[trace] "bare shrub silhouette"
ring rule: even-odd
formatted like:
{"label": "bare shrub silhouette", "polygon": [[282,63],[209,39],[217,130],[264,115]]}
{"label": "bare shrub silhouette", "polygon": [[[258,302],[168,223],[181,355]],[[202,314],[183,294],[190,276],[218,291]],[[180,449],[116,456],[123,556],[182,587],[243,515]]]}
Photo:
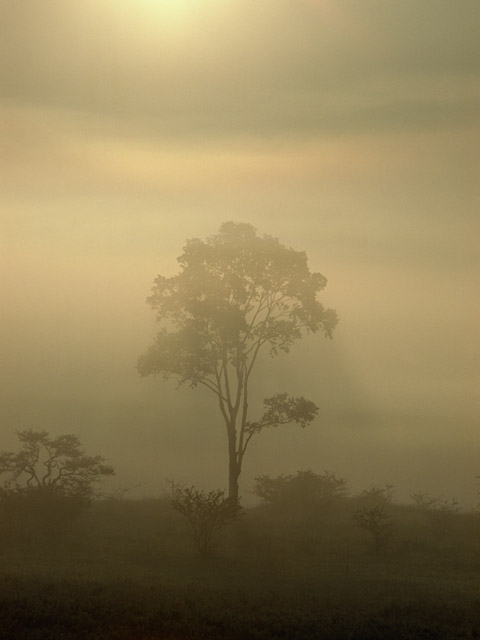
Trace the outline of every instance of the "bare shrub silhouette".
{"label": "bare shrub silhouette", "polygon": [[172,507],[186,518],[192,530],[195,545],[200,554],[206,556],[211,554],[216,537],[220,531],[240,514],[241,508],[237,502],[225,497],[225,492],[221,490],[213,490],[209,492],[186,486],[181,485],[169,480],[169,491]]}
{"label": "bare shrub silhouette", "polygon": [[363,508],[356,511],[352,517],[358,526],[367,531],[372,536],[372,551],[378,553],[386,550],[392,539],[394,531],[394,527],[390,517],[386,512],[385,507],[380,505],[367,508]]}

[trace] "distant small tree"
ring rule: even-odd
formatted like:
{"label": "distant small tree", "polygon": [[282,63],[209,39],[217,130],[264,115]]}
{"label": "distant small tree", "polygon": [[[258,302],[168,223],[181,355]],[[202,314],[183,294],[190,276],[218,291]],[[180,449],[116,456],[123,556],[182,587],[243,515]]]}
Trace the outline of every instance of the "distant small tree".
{"label": "distant small tree", "polygon": [[424,492],[417,492],[410,495],[410,496],[414,503],[416,508],[420,510],[429,510],[434,508],[437,503],[438,498],[433,497],[428,494]]}
{"label": "distant small tree", "polygon": [[376,507],[379,506],[386,506],[392,502],[394,489],[393,485],[387,483],[385,486],[372,486],[365,490],[360,495],[360,501],[368,506]]}
{"label": "distant small tree", "polygon": [[451,530],[456,520],[459,510],[459,506],[457,500],[431,496],[428,493],[418,492],[410,496],[414,502],[418,510],[425,514],[432,528],[433,532],[441,538],[445,537]]}
{"label": "distant small tree", "polygon": [[3,481],[0,485],[0,508],[5,519],[12,525],[16,522],[21,526],[26,520],[32,521],[36,527],[41,524],[52,525],[68,518],[85,508],[96,494],[96,486],[104,479],[114,474],[114,469],[100,456],[89,456],[83,452],[78,437],[72,434],[56,436],[51,436],[45,431],[24,430],[17,433],[20,444],[20,450],[16,452],[0,451],[0,477]]}
{"label": "distant small tree", "polygon": [[367,507],[357,510],[352,517],[358,526],[367,531],[372,536],[372,550],[376,553],[382,552],[387,548],[393,537],[394,529],[390,516],[386,512],[385,506],[377,505],[378,506]]}
{"label": "distant small tree", "polygon": [[264,504],[277,508],[286,509],[294,513],[301,511],[313,515],[324,511],[333,505],[333,503],[346,497],[348,493],[347,480],[327,471],[317,474],[310,470],[300,470],[294,475],[281,475],[274,478],[267,475],[256,476],[253,492],[261,499]]}
{"label": "distant small tree", "polygon": [[281,392],[265,399],[263,414],[252,421],[249,392],[252,386],[252,373],[262,350],[274,357],[280,352],[287,352],[307,333],[320,332],[330,338],[337,323],[336,311],[324,308],[317,296],[325,288],[327,281],[323,274],[310,272],[305,252],[292,250],[271,236],[258,236],[254,227],[246,223],[227,222],[221,226],[219,232],[203,241],[197,238],[188,240],[182,254],[178,259],[181,269],[179,274],[169,278],[158,276],[148,301],[156,312],[161,328],[153,345],[138,360],[138,370],[141,376],[158,375],[193,387],[200,386],[212,393],[226,428],[228,459],[228,495],[233,501],[239,498],[239,480],[246,451],[252,439],[262,431],[287,424],[297,424],[304,427],[314,419],[319,409],[314,403],[302,397],[293,397]]}
{"label": "distant small tree", "polygon": [[69,434],[52,437],[45,431],[24,430],[16,433],[22,448],[17,452],[0,451],[0,475],[6,476],[3,487],[7,491],[37,490],[68,497],[78,497],[88,500],[95,496],[95,485],[107,477],[115,474],[112,466],[105,464],[105,460],[100,456],[89,456],[84,453],[77,435]]}
{"label": "distant small tree", "polygon": [[394,526],[388,511],[388,507],[392,501],[393,497],[393,485],[387,483],[385,486],[372,486],[362,492],[359,497],[359,502],[362,506],[354,512],[352,518],[358,526],[368,532],[371,536],[373,552],[379,553],[387,549],[392,540],[394,533]]}
{"label": "distant small tree", "polygon": [[186,518],[192,530],[196,549],[203,555],[209,555],[212,550],[215,539],[219,532],[239,515],[241,508],[237,502],[225,497],[225,492],[221,490],[214,490],[209,492],[199,490],[192,486],[188,487],[169,481],[169,488],[170,500],[173,507]]}

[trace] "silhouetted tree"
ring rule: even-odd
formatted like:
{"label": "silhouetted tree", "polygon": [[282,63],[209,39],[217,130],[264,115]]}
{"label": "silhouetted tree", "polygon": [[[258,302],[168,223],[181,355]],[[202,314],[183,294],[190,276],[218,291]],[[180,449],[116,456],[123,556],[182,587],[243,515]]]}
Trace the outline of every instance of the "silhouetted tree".
{"label": "silhouetted tree", "polygon": [[60,520],[66,520],[86,507],[95,494],[97,484],[114,473],[113,467],[106,464],[101,456],[88,456],[83,451],[77,436],[70,434],[52,437],[45,431],[24,430],[17,433],[21,446],[18,452],[0,451],[0,475],[3,481],[0,487],[0,508],[4,517],[12,527],[25,525],[25,521],[32,522],[36,526],[42,523],[53,525]]}
{"label": "silhouetted tree", "polygon": [[410,496],[413,500],[417,509],[423,513],[429,520],[434,533],[443,539],[451,530],[455,522],[458,518],[458,514],[460,510],[457,500],[431,496],[428,493],[418,492]]}
{"label": "silhouetted tree", "polygon": [[394,488],[392,484],[387,483],[384,487],[372,486],[365,490],[360,495],[360,501],[368,507],[384,507],[391,503],[393,499]]}
{"label": "silhouetted tree", "polygon": [[317,474],[310,470],[300,470],[294,475],[281,475],[274,478],[267,475],[263,475],[256,477],[253,491],[266,505],[283,510],[287,510],[293,514],[304,513],[311,515],[323,514],[337,501],[347,498],[348,490],[346,480],[330,472],[325,472]]}
{"label": "silhouetted tree", "polygon": [[368,532],[372,537],[372,550],[376,553],[384,551],[388,546],[393,536],[394,531],[394,527],[390,517],[386,511],[385,506],[378,505],[376,506],[367,507],[357,510],[352,516],[357,525]]}
{"label": "silhouetted tree", "polygon": [[323,307],[316,295],[326,287],[326,277],[309,271],[306,253],[286,247],[270,236],[259,237],[250,224],[229,222],[222,225],[218,234],[208,237],[206,241],[190,239],[179,259],[181,273],[169,278],[158,276],[148,301],[163,324],[154,344],[138,361],[138,372],[143,376],[158,374],[193,386],[201,385],[215,395],[227,431],[229,470],[229,499],[238,500],[238,482],[246,450],[252,438],[264,429],[294,422],[304,427],[313,420],[318,411],[316,405],[302,397],[290,397],[285,393],[279,393],[264,400],[264,413],[255,420],[249,420],[249,390],[253,368],[262,349],[268,349],[273,357],[280,351],[288,352],[304,333],[321,331],[330,338],[337,321],[336,312]]}
{"label": "silhouetted tree", "polygon": [[70,434],[52,437],[45,431],[24,430],[17,433],[22,448],[17,452],[0,451],[0,475],[7,476],[3,486],[7,490],[35,489],[68,496],[89,499],[94,496],[96,482],[114,474],[113,467],[105,464],[105,460],[100,456],[87,456],[83,451],[77,436]]}
{"label": "silhouetted tree", "polygon": [[360,495],[360,503],[362,507],[356,510],[352,517],[358,526],[369,532],[372,537],[372,550],[376,553],[384,551],[388,546],[393,538],[394,528],[391,518],[387,510],[393,499],[393,487],[390,483],[382,487],[372,486],[368,489],[364,490]]}

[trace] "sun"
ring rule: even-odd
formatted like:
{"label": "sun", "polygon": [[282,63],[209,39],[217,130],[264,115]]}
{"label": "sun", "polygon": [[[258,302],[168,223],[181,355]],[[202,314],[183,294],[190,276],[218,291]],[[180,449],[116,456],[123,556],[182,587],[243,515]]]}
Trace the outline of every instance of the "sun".
{"label": "sun", "polygon": [[130,13],[135,14],[134,21],[142,23],[142,30],[149,32],[154,32],[168,39],[172,39],[188,37],[192,32],[201,31],[208,27],[217,11],[222,9],[226,0],[189,0],[136,0],[131,6]]}
{"label": "sun", "polygon": [[136,3],[137,6],[146,5],[150,10],[162,13],[181,13],[199,4],[199,0],[138,0]]}
{"label": "sun", "polygon": [[215,3],[211,0],[137,0],[135,5],[139,11],[146,11],[150,12],[152,19],[156,17],[162,19],[175,21],[180,20],[190,21],[196,17],[200,16]]}
{"label": "sun", "polygon": [[121,35],[121,41],[125,47],[131,46],[137,55],[149,55],[150,51],[161,50],[165,53],[175,55],[194,50],[199,42],[208,40],[208,36],[219,17],[227,11],[231,0],[104,0],[110,26]]}

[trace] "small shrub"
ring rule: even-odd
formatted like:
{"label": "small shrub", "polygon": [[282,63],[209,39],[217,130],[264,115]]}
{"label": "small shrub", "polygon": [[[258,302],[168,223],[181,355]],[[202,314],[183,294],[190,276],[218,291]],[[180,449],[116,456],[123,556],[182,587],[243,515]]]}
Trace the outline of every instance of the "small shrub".
{"label": "small shrub", "polygon": [[448,499],[430,496],[426,493],[418,492],[409,496],[413,499],[418,510],[422,511],[428,519],[434,534],[442,538],[450,533],[459,513],[459,509],[458,502],[454,499]]}
{"label": "small shrub", "polygon": [[221,490],[206,491],[197,489],[192,486],[186,487],[170,481],[170,498],[173,508],[186,517],[192,530],[196,548],[203,555],[209,555],[212,549],[215,537],[222,529],[239,515],[241,508],[238,503],[225,497],[225,492]]}
{"label": "small shrub", "polygon": [[393,499],[393,493],[394,489],[393,485],[387,483],[384,487],[371,486],[370,488],[363,491],[360,496],[361,501],[367,506],[372,507],[384,507],[391,503]]}
{"label": "small shrub", "polygon": [[255,478],[254,492],[266,505],[288,511],[297,515],[301,512],[306,514],[313,515],[324,512],[333,506],[335,501],[345,498],[348,494],[347,483],[344,479],[330,472],[326,471],[320,475],[308,470],[300,470],[294,475],[281,475],[275,478],[264,475]]}
{"label": "small shrub", "polygon": [[356,524],[369,533],[372,537],[372,550],[376,553],[384,551],[389,545],[393,536],[394,528],[389,515],[388,515],[384,506],[377,505],[369,508],[368,507],[357,510],[352,517]]}

